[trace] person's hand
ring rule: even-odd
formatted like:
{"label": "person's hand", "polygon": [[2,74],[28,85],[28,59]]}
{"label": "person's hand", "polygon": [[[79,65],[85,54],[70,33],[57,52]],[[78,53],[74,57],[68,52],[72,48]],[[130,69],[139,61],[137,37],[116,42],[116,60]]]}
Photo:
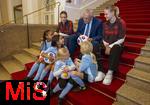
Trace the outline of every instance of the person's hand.
{"label": "person's hand", "polygon": [[78,68],[81,62],[81,60],[76,58],[74,61],[74,63],[76,66]]}
{"label": "person's hand", "polygon": [[71,74],[76,75],[78,75],[78,72],[76,71],[72,71]]}
{"label": "person's hand", "polygon": [[108,46],[106,46],[105,53],[107,55],[111,54],[110,53],[111,48]]}
{"label": "person's hand", "polygon": [[88,42],[89,40],[90,42],[93,41],[93,38],[88,38]]}
{"label": "person's hand", "polygon": [[81,61],[81,60],[77,58],[75,58],[74,62],[77,63],[75,62],[80,63]]}
{"label": "person's hand", "polygon": [[108,42],[107,44],[107,42],[103,40],[103,43],[105,47],[110,45],[109,44]]}
{"label": "person's hand", "polygon": [[50,56],[48,57],[50,58],[48,58],[50,62],[53,62],[54,61],[54,57]]}
{"label": "person's hand", "polygon": [[69,72],[69,68],[68,67],[64,67],[63,72]]}
{"label": "person's hand", "polygon": [[46,53],[42,52],[41,52],[40,56],[44,57],[44,54]]}
{"label": "person's hand", "polygon": [[58,35],[58,33],[56,32],[54,32],[54,35]]}
{"label": "person's hand", "polygon": [[37,61],[40,62],[44,61],[44,59],[41,55]]}

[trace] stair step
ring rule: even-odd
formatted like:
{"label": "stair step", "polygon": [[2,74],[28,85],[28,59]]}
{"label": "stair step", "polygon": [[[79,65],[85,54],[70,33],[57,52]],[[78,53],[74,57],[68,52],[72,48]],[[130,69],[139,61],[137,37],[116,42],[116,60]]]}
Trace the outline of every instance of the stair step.
{"label": "stair step", "polygon": [[[135,68],[140,69],[146,72],[150,73],[150,58],[142,56],[140,56],[136,58],[135,61],[135,66],[134,64]],[[143,68],[144,68],[144,69],[143,70]]]}
{"label": "stair step", "polygon": [[150,27],[150,23],[127,23],[127,27],[130,28],[136,28],[141,29],[139,28],[144,29],[149,29]]}
{"label": "stair step", "polygon": [[120,102],[125,103],[125,105],[150,105],[150,94],[142,91],[136,88],[129,86],[126,84],[124,84],[117,92],[117,100]]}
{"label": "stair step", "polygon": [[133,69],[130,70],[127,74],[127,84],[132,85],[134,87],[146,92],[150,92],[150,73],[144,72],[144,71],[133,68]]}
{"label": "stair step", "polygon": [[32,43],[32,47],[38,49],[39,51],[41,44],[40,42],[35,42],[37,43]]}
{"label": "stair step", "polygon": [[145,44],[132,43],[125,42],[124,45],[124,47],[126,51],[135,53],[140,54],[141,50],[141,49],[144,45]]}
{"label": "stair step", "polygon": [[150,47],[150,38],[147,38],[146,45],[146,46]]}
{"label": "stair step", "polygon": [[28,63],[33,62],[35,60],[33,58],[25,54],[17,54],[12,56],[17,60],[23,65],[27,64]]}
{"label": "stair step", "polygon": [[141,48],[141,55],[144,56],[150,57],[150,47],[146,46],[145,46]]}
{"label": "stair step", "polygon": [[111,105],[127,105],[121,102],[115,101],[117,102],[115,102]]}
{"label": "stair step", "polygon": [[[120,14],[120,15],[124,20],[124,17],[127,17],[131,19],[134,19],[138,17],[138,18],[142,18],[149,17],[150,15],[150,14],[146,14],[145,13],[141,14],[133,14],[135,15],[127,14]],[[99,16],[103,16],[104,18],[104,13],[100,13]],[[140,23],[138,21],[135,23]],[[131,23],[131,22],[130,21],[130,23]],[[146,23],[147,23],[147,22],[146,21]]]}
{"label": "stair step", "polygon": [[147,12],[150,12],[150,10],[133,10],[135,11],[129,10],[123,10],[120,12],[124,14],[135,13],[135,14],[140,13],[138,14],[145,12],[143,13]]}
{"label": "stair step", "polygon": [[137,58],[138,55],[137,54],[124,51],[121,56],[120,62],[121,61],[123,63],[131,65],[135,65],[134,64],[135,60],[134,62],[135,58]]}
{"label": "stair step", "polygon": [[67,99],[75,105],[87,105],[87,103],[95,105],[100,105],[100,103],[103,105],[111,105],[113,102],[114,101],[110,98],[101,93],[99,90],[91,88],[88,88],[88,89],[84,91],[74,92],[70,92],[67,97]]}
{"label": "stair step", "polygon": [[124,3],[125,3],[129,5],[138,5],[148,3],[150,3],[149,1],[143,1],[139,4],[137,4],[138,1],[131,2],[125,1],[121,1],[116,4],[120,5]]}
{"label": "stair step", "polygon": [[[150,23],[150,19],[148,18],[122,18],[124,19],[126,23]],[[131,12],[130,14],[132,14]]]}
{"label": "stair step", "polygon": [[28,48],[30,49],[27,48],[23,50],[25,51],[24,52],[30,56],[36,58],[38,55],[39,57],[40,51],[39,50],[32,48]]}
{"label": "stair step", "polygon": [[140,35],[142,35],[149,36],[150,30],[148,29],[137,29],[131,28],[127,28],[127,34]]}
{"label": "stair step", "polygon": [[0,73],[1,71],[0,76],[0,80],[11,80],[12,79],[10,74],[0,65]]}
{"label": "stair step", "polygon": [[[150,14],[136,14],[132,15],[128,14],[120,14],[120,15],[123,19],[126,18],[133,18],[131,19],[136,18],[138,17],[139,18],[144,18],[150,16]],[[138,20],[137,23],[139,23]],[[104,16],[103,14],[102,16]]]}
{"label": "stair step", "polygon": [[116,92],[124,83],[125,82],[117,78],[114,78],[111,84],[112,85],[107,86],[107,85],[102,84],[102,82],[98,82],[90,84],[87,85],[91,87],[97,89],[106,94],[110,96],[115,98],[116,96]]}
{"label": "stair step", "polygon": [[[126,35],[125,42],[131,42],[145,44],[146,42],[147,36],[139,35],[134,36],[136,35]],[[135,39],[136,39],[136,40],[135,41]]]}
{"label": "stair step", "polygon": [[12,59],[5,61],[1,61],[1,65],[7,70],[7,72],[11,74],[19,71],[23,71],[24,70],[24,66],[20,64],[19,63],[19,62],[14,59]]}
{"label": "stair step", "polygon": [[130,5],[126,4],[128,5],[116,5],[120,8],[137,8],[135,7],[139,8],[143,8],[142,7],[148,8],[150,5],[150,4],[139,5],[135,4],[137,5]]}
{"label": "stair step", "polygon": [[120,11],[125,11],[125,10],[129,11],[140,10],[144,10],[149,8],[147,7],[138,7],[136,8],[120,8],[119,7]]}
{"label": "stair step", "polygon": [[137,7],[148,7],[150,5],[149,2],[145,2],[141,1],[140,4],[139,1],[133,3],[131,2],[129,3],[125,2],[126,5],[123,5],[125,4],[120,2],[120,4],[118,3],[116,4],[122,8],[125,7],[123,8],[127,7],[128,9],[128,7],[133,8],[134,6]]}

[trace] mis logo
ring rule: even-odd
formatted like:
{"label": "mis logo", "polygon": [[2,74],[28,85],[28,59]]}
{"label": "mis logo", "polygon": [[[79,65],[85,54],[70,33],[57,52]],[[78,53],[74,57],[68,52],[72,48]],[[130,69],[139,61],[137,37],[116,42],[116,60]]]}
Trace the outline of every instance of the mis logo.
{"label": "mis logo", "polygon": [[49,105],[50,103],[50,97],[47,93],[46,95],[44,90],[48,87],[46,85],[46,81],[41,82],[29,81],[7,81],[2,83],[1,82],[0,90],[3,90],[1,91],[0,92],[0,97],[3,97],[1,98],[0,99],[0,105],[6,105],[10,103],[12,104],[10,105],[20,105],[21,102],[21,105],[44,105],[42,104]]}

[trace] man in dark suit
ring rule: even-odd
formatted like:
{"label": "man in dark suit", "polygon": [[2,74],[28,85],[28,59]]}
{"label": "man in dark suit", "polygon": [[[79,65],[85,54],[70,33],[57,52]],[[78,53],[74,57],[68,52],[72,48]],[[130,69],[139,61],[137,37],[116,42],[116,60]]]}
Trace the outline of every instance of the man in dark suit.
{"label": "man in dark suit", "polygon": [[93,52],[96,56],[98,64],[98,70],[101,71],[102,71],[103,67],[102,69],[102,63],[100,61],[101,54],[100,45],[102,41],[102,29],[103,31],[102,26],[103,28],[102,23],[102,21],[101,20],[94,17],[93,18],[92,10],[88,10],[88,9],[83,13],[83,17],[79,19],[77,32],[76,33],[75,35],[70,36],[69,45],[70,45],[68,49],[69,49],[71,56],[74,53],[77,46],[77,38],[81,35],[85,35],[89,37],[88,40],[92,42],[94,50],[93,48]]}

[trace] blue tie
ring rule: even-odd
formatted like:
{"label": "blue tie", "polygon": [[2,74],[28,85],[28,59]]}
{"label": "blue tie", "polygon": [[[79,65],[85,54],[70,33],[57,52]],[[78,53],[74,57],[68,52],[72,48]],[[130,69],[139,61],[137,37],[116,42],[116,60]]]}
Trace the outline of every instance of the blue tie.
{"label": "blue tie", "polygon": [[89,33],[89,26],[91,25],[87,24],[87,26],[85,34],[87,37]]}

